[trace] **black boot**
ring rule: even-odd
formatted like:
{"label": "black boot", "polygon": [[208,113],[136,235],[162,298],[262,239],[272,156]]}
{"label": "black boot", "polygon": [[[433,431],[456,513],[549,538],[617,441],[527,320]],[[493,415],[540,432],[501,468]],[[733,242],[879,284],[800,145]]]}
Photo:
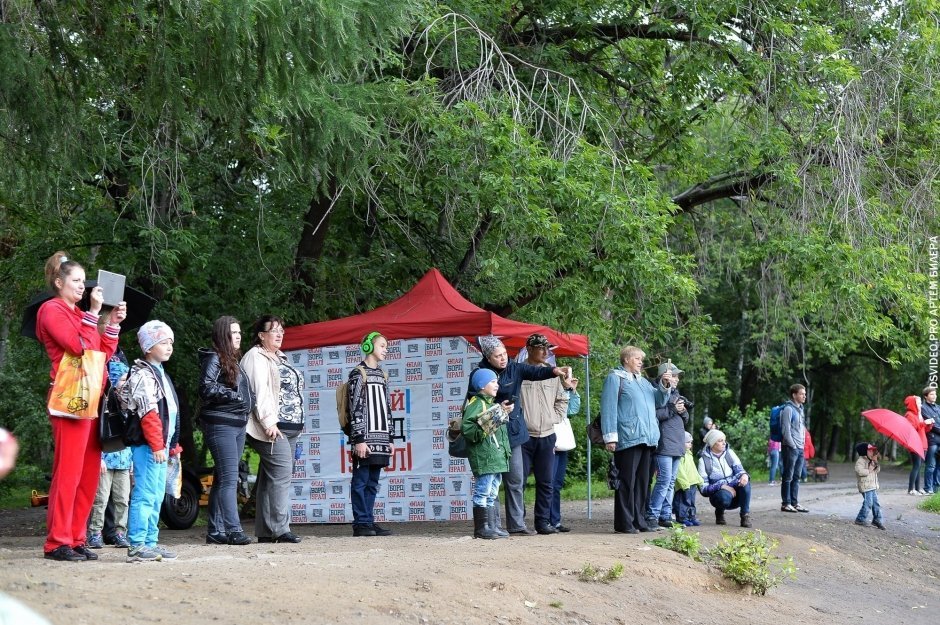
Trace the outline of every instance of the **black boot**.
{"label": "black boot", "polygon": [[490,528],[487,522],[487,514],[488,508],[484,507],[473,507],[474,529],[474,538],[493,539],[498,538],[494,531]]}
{"label": "black boot", "polygon": [[486,508],[487,514],[487,525],[494,533],[496,538],[506,538],[510,534],[499,526],[497,507],[494,505]]}
{"label": "black boot", "polygon": [[716,521],[716,525],[726,525],[725,515],[723,509],[717,509],[716,507],[715,513]]}

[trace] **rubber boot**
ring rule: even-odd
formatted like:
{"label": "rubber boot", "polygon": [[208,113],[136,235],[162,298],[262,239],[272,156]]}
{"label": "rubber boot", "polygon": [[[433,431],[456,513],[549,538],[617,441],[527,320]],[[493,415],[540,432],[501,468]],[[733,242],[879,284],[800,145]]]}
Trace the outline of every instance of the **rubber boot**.
{"label": "rubber boot", "polygon": [[494,505],[486,508],[487,514],[487,522],[488,526],[494,533],[496,538],[507,538],[510,534],[499,526],[497,507]]}
{"label": "rubber boot", "polygon": [[497,538],[497,536],[490,528],[487,522],[487,512],[488,508],[484,507],[473,507],[474,531],[474,538],[493,539]]}

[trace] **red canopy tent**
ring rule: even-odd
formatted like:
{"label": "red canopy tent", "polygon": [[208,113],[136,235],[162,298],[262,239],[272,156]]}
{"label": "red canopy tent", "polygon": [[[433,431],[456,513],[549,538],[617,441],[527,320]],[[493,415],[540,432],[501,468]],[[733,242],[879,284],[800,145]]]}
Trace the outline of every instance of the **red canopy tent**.
{"label": "red canopy tent", "polygon": [[554,351],[557,356],[587,356],[589,352],[588,338],[582,335],[561,333],[546,326],[525,323],[507,319],[482,309],[468,301],[454,289],[437,269],[431,268],[409,292],[388,304],[364,313],[345,318],[290,327],[286,328],[282,347],[284,351],[359,343],[369,331],[378,331],[390,339],[405,339],[446,336],[474,337],[489,334],[499,336],[510,351],[518,351],[525,343],[527,337],[535,332],[543,333],[557,347]]}

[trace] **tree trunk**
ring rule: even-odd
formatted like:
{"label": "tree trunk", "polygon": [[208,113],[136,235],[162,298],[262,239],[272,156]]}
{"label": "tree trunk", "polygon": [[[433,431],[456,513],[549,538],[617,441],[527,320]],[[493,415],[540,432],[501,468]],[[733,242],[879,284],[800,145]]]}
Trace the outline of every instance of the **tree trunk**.
{"label": "tree trunk", "polygon": [[310,200],[307,212],[303,218],[303,227],[300,239],[298,243],[294,261],[294,270],[296,282],[295,293],[305,308],[312,307],[316,285],[315,273],[312,269],[313,265],[322,258],[335,196],[335,184],[332,180],[328,185],[330,192],[325,194],[319,194]]}

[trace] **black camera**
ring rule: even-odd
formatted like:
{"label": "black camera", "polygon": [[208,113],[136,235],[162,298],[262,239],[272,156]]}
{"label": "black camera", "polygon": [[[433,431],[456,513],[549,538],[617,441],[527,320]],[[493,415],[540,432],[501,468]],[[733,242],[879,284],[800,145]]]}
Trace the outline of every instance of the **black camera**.
{"label": "black camera", "polygon": [[676,402],[683,401],[687,410],[692,410],[694,406],[694,403],[689,399],[685,397],[680,395]]}

